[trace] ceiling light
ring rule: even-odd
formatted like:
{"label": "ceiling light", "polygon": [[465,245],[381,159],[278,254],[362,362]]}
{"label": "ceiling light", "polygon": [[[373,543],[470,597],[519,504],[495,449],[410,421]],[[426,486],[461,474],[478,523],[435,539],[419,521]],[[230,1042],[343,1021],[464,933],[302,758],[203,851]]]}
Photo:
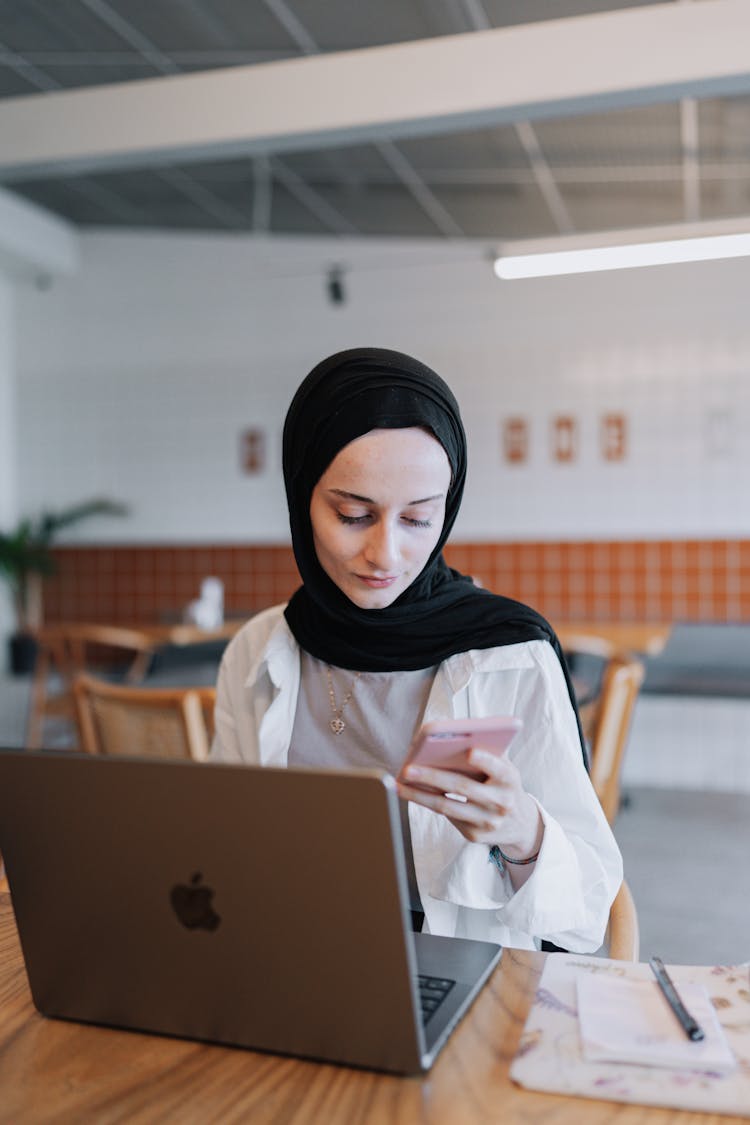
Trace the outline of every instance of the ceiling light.
{"label": "ceiling light", "polygon": [[499,279],[506,280],[591,272],[747,256],[750,255],[750,231],[716,236],[674,239],[605,246],[596,246],[539,253],[531,253],[499,256],[494,263],[494,270]]}

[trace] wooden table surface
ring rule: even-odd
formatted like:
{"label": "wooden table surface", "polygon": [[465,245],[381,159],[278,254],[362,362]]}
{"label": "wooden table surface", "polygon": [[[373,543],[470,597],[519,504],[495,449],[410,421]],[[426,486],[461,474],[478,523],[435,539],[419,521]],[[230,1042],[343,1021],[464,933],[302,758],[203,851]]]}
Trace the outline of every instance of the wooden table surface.
{"label": "wooden table surface", "polygon": [[503,1125],[652,1125],[731,1125],[742,1119],[634,1106],[526,1091],[511,1083],[508,1073],[544,961],[544,954],[506,950],[498,969],[444,1049],[430,1073],[424,1077],[402,1078],[235,1049],[45,1019],[34,1010],[28,989],[9,894],[0,894],[0,1121],[17,1125],[69,1122],[115,1123],[177,1122],[181,1125],[246,1122],[256,1125],[400,1125],[470,1125],[497,1122]]}
{"label": "wooden table surface", "polygon": [[668,622],[631,621],[552,621],[564,647],[566,647],[566,638],[574,636],[588,636],[602,639],[617,649],[650,656],[657,656],[664,650],[672,630],[672,624]]}
{"label": "wooden table surface", "polygon": [[208,629],[204,629],[192,624],[178,622],[171,624],[135,624],[130,627],[151,637],[156,647],[171,645],[182,647],[197,644],[203,644],[232,639],[249,618],[233,618],[225,621],[222,625]]}

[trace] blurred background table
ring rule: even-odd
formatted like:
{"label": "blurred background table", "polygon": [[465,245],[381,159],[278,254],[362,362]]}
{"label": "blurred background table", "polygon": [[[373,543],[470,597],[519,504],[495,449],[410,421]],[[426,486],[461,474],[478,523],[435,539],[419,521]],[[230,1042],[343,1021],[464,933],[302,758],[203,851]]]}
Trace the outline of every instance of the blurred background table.
{"label": "blurred background table", "polygon": [[627,621],[561,621],[552,622],[564,648],[568,647],[566,641],[573,637],[587,637],[598,638],[620,651],[629,651],[651,656],[659,655],[664,649],[669,639],[673,627],[671,622]]}

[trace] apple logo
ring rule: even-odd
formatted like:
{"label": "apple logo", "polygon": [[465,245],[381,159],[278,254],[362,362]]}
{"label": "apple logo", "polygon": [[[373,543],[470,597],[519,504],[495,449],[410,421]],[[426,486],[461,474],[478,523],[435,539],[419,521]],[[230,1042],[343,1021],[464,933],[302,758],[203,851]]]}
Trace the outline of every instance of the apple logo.
{"label": "apple logo", "polygon": [[196,872],[191,879],[190,884],[176,884],[170,892],[170,902],[179,921],[188,929],[204,929],[214,932],[220,924],[221,918],[212,907],[211,902],[214,892],[211,887],[201,884],[202,876],[201,872]]}

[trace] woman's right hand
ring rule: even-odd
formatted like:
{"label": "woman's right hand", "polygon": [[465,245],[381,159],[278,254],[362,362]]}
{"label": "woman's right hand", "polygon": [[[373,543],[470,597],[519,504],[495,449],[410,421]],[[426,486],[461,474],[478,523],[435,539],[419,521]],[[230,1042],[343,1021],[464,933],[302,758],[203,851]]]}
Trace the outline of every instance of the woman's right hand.
{"label": "woman's right hand", "polygon": [[507,758],[474,747],[469,753],[468,762],[484,776],[482,781],[466,775],[432,767],[410,764],[405,767],[397,780],[400,798],[414,802],[443,815],[471,842],[498,846],[512,858],[524,859],[540,850],[544,828],[537,802],[524,790],[518,768]]}

